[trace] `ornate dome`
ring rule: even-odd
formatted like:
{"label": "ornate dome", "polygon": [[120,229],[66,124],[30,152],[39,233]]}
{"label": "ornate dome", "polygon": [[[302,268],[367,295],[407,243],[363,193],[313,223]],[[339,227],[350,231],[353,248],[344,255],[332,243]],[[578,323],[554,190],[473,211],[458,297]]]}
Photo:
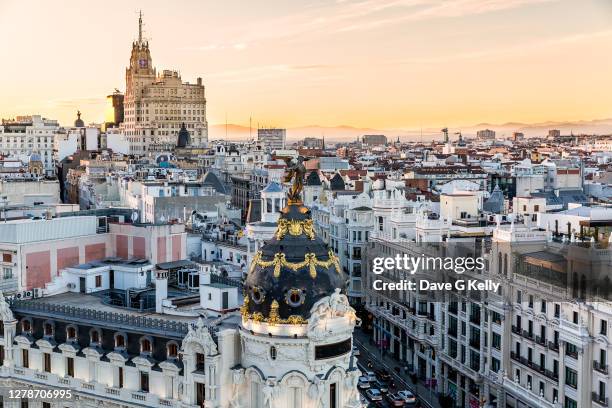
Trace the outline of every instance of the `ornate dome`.
{"label": "ornate dome", "polygon": [[312,307],[316,302],[334,293],[337,287],[346,292],[346,278],[339,264],[338,258],[330,251],[322,240],[315,236],[310,210],[300,202],[291,202],[281,212],[275,236],[256,253],[244,284],[244,304],[241,309],[243,318],[275,324],[305,324],[309,318]]}

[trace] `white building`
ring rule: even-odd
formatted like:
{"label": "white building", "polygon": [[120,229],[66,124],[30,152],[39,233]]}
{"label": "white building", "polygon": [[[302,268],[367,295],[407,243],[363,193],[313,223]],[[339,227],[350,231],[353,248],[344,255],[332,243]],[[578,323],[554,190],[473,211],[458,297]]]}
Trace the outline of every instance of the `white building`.
{"label": "white building", "polygon": [[60,129],[58,122],[54,120],[43,118],[39,115],[33,115],[31,116],[19,116],[14,119],[8,120],[3,119],[0,128],[0,151],[4,154],[19,158],[26,163],[34,156],[41,161],[44,169],[44,175],[52,176],[55,172],[53,155],[54,139]]}

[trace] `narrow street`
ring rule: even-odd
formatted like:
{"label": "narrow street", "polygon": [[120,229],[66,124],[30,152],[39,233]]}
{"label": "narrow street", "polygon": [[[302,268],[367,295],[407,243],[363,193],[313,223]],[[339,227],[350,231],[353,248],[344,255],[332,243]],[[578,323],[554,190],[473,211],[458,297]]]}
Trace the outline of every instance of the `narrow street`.
{"label": "narrow street", "polygon": [[[373,370],[384,368],[391,374],[396,386],[393,391],[406,389],[414,393],[421,403],[421,407],[434,408],[440,408],[438,401],[437,396],[421,383],[414,384],[403,370],[398,374],[394,368],[403,365],[388,354],[382,357],[379,349],[373,344],[369,343],[369,337],[360,330],[354,331],[354,344],[359,350],[361,354],[358,359],[362,364],[367,366],[367,362],[371,361],[373,365]],[[385,401],[383,406],[390,406]]]}

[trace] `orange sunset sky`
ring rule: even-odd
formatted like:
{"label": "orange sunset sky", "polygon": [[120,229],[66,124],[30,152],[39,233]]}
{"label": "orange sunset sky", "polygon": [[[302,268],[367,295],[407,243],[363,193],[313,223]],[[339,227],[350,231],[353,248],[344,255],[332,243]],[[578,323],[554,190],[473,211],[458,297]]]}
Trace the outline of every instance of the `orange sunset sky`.
{"label": "orange sunset sky", "polygon": [[117,88],[123,91],[131,44],[137,35],[138,9],[142,11],[156,69],[178,69],[187,82],[203,76],[207,94],[209,123],[249,124],[249,117],[256,123],[286,127],[306,125],[345,125],[386,129],[408,129],[442,125],[455,126],[513,121],[582,120],[612,118],[612,0],[375,0],[137,1],[50,1],[0,0],[0,96],[0,117],[39,113],[68,125],[74,120],[76,109],[80,109],[86,122],[101,122],[104,117],[105,96]]}

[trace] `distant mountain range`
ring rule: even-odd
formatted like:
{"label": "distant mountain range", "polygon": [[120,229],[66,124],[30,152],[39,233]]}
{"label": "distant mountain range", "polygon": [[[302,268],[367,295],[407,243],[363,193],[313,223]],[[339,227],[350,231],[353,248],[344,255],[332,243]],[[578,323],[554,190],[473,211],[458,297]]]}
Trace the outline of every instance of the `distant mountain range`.
{"label": "distant mountain range", "polygon": [[[455,138],[454,133],[460,131],[465,136],[475,136],[478,130],[487,129],[495,130],[498,137],[511,136],[513,132],[523,132],[526,137],[546,136],[549,129],[559,129],[562,134],[605,134],[612,135],[612,118],[604,119],[560,122],[552,121],[531,124],[525,123],[511,122],[500,124],[481,123],[471,126],[456,128],[449,128],[449,133]],[[325,137],[326,141],[347,141],[354,140],[366,134],[385,134],[389,140],[394,140],[398,137],[403,141],[429,141],[433,139],[442,139],[441,129],[387,129],[361,128],[343,125],[339,126],[328,126],[311,125],[298,127],[287,128],[287,139],[293,142],[307,137]],[[218,124],[209,126],[209,140],[223,139],[232,140],[247,140],[251,137],[256,138],[257,128],[250,129],[246,126],[231,124]]]}

